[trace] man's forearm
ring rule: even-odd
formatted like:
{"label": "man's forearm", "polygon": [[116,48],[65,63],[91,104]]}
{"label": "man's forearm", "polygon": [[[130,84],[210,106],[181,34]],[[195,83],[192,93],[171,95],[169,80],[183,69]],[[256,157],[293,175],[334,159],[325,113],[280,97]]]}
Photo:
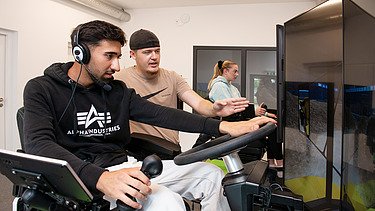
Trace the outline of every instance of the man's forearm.
{"label": "man's forearm", "polygon": [[209,102],[211,101],[206,100],[202,100],[199,105],[198,108],[199,109],[195,109],[198,113],[204,116],[209,117],[213,117],[217,116],[217,114],[215,110],[214,111],[213,103]]}

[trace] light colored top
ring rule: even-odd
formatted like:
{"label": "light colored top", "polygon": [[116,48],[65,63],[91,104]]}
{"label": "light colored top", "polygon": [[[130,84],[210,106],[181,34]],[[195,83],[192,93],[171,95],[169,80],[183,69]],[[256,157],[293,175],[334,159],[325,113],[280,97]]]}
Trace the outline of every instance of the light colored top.
{"label": "light colored top", "polygon": [[228,82],[226,78],[222,76],[219,76],[213,80],[211,85],[209,94],[209,98],[212,102],[216,102],[217,100],[221,100],[231,98],[237,98],[241,97],[241,95],[239,91],[235,86]]}
{"label": "light colored top", "polygon": [[[177,99],[185,92],[191,90],[191,88],[185,80],[180,75],[173,71],[171,71],[161,68],[159,68],[158,76],[153,79],[147,79],[140,74],[136,71],[135,66],[122,70],[123,74],[119,75],[116,79],[123,80],[129,88],[134,88],[137,93],[142,97],[149,96],[148,100],[152,102],[160,105],[167,106],[173,108],[177,108]],[[162,128],[141,123],[132,121],[130,121],[130,128],[131,132],[135,132],[153,135],[167,140],[177,144],[179,143],[179,136],[178,131]]]}

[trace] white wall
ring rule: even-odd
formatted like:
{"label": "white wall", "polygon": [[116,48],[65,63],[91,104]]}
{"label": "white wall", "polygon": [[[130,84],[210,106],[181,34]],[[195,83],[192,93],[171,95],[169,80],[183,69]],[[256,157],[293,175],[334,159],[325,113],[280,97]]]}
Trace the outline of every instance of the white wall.
{"label": "white wall", "polygon": [[[193,45],[247,46],[275,46],[275,24],[281,24],[295,16],[313,7],[314,3],[308,0],[304,3],[237,5],[192,7],[128,10],[132,17],[129,22],[121,23],[90,11],[70,7],[57,0],[0,0],[0,27],[18,32],[17,66],[11,73],[16,75],[11,83],[16,83],[16,88],[12,91],[14,100],[9,105],[14,113],[9,115],[9,122],[14,122],[9,140],[18,140],[18,135],[15,120],[16,109],[22,105],[22,94],[25,83],[33,77],[43,74],[43,70],[53,62],[66,61],[72,58],[68,49],[69,36],[73,28],[78,24],[95,19],[102,19],[113,23],[123,28],[129,38],[131,33],[141,28],[149,29],[159,37],[162,47],[162,59],[161,66],[174,70],[184,76],[192,86]],[[129,49],[125,46],[122,65],[128,66],[135,63],[129,59]],[[176,24],[176,20],[183,14],[189,14],[190,22],[180,26]],[[187,147],[195,140],[196,136],[182,134],[181,141],[187,141]],[[15,150],[19,145],[17,141],[13,145]]]}
{"label": "white wall", "polygon": [[[149,29],[155,33],[159,38],[161,43],[162,57],[161,66],[172,69],[184,75],[190,79],[192,74],[192,58],[193,45],[232,46],[276,46],[276,24],[281,24],[299,14],[313,7],[315,4],[308,0],[304,3],[262,4],[209,6],[151,9],[141,9],[128,11],[131,15],[131,20],[123,25],[129,38],[131,33],[141,28]],[[190,20],[187,24],[181,25],[176,24],[176,19],[185,14],[190,15]],[[126,65],[130,63],[126,62]]]}

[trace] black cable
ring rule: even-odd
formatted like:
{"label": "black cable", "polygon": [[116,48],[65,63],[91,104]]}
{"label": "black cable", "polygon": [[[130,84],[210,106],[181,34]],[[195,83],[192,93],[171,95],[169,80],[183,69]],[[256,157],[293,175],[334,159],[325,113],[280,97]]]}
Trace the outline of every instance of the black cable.
{"label": "black cable", "polygon": [[273,187],[271,186],[276,186],[278,187],[272,190],[276,190],[281,189],[279,190],[284,191],[283,187],[279,184],[277,183],[272,183],[270,186],[271,189]]}
{"label": "black cable", "polygon": [[[77,87],[78,82],[82,72],[82,64],[81,62],[80,70],[79,74],[74,85],[73,90],[72,88],[72,93],[68,102],[62,114],[57,123],[57,127],[58,126],[66,112],[72,101],[74,97],[75,91]],[[71,80],[70,78],[69,80]]]}
{"label": "black cable", "polygon": [[81,64],[86,70],[90,77],[93,81],[93,82],[101,87],[108,92],[109,90],[110,92],[112,88],[108,83],[101,80],[93,74],[93,73],[85,64]]}

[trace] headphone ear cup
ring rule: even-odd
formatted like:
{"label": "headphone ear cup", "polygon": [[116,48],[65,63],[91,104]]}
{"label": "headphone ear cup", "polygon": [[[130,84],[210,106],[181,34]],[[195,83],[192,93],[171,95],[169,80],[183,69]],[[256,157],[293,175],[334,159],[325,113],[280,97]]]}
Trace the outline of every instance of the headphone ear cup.
{"label": "headphone ear cup", "polygon": [[85,64],[88,64],[90,60],[91,54],[90,56],[90,52],[88,48],[85,44],[77,44],[73,47],[72,51],[74,58],[77,62]]}

